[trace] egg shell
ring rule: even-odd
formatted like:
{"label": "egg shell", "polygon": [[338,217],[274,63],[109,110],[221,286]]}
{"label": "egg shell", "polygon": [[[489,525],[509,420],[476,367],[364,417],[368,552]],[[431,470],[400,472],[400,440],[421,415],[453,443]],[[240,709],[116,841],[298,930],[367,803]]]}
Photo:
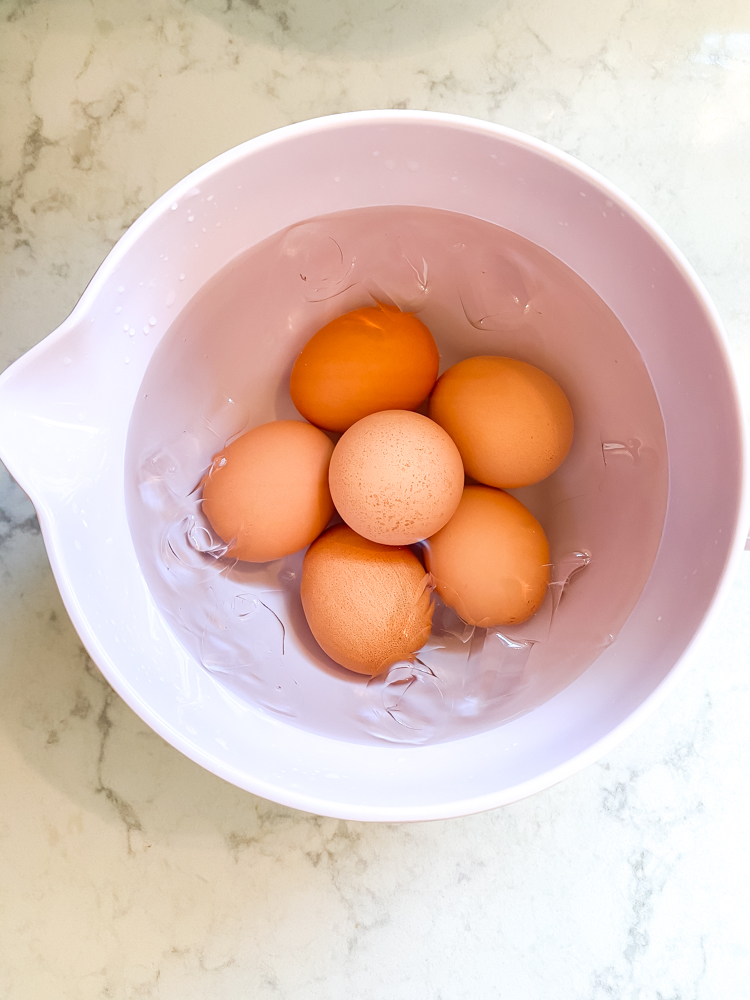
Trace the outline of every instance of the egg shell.
{"label": "egg shell", "polygon": [[439,366],[439,353],[429,329],[413,314],[400,311],[396,306],[379,305],[357,309],[337,318],[318,331],[308,342],[295,362],[290,381],[291,398],[299,412],[313,424],[333,431],[344,431],[364,416],[386,409],[414,409],[427,398],[436,380]]}
{"label": "egg shell", "polygon": [[355,672],[376,675],[397,662],[408,659],[423,646],[430,634],[433,610],[430,579],[417,557],[407,548],[380,545],[361,537],[346,525],[337,525],[327,531],[311,545],[304,558],[301,583],[301,600],[310,629],[323,650],[337,663]]}
{"label": "egg shell", "polygon": [[549,547],[543,528],[523,504],[506,492],[488,487],[471,485],[465,488],[457,510],[449,522],[426,543],[425,562],[433,577],[438,594],[467,623],[484,628],[524,622],[538,610],[544,598],[549,580]]}
{"label": "egg shell", "polygon": [[307,423],[285,420],[260,425],[237,438],[214,457],[211,468],[203,483],[203,511],[217,534],[230,545],[228,552],[240,560],[260,562],[281,558],[306,546],[318,536],[330,519],[334,509],[328,485],[328,470],[333,444],[323,432]]}
{"label": "egg shell", "polygon": [[442,527],[453,514],[460,500],[464,482],[464,472],[458,449],[444,430],[423,415],[403,410],[390,410],[372,414],[357,422],[339,440],[332,456],[329,475],[331,493],[338,512],[346,523],[364,537],[383,544],[408,545],[428,537]]}
{"label": "egg shell", "polygon": [[430,398],[429,416],[444,428],[458,446],[467,474],[481,483],[500,488],[515,488],[539,482],[559,467],[569,451],[573,436],[573,415],[566,396],[554,380],[538,368],[519,360],[493,356],[480,356],[461,361],[446,371],[436,383]]}

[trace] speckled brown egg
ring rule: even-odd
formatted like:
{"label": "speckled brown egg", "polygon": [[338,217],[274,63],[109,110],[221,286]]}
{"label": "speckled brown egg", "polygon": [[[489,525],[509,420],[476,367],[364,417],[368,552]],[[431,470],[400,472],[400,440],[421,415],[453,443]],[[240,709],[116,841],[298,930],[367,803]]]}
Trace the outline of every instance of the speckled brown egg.
{"label": "speckled brown egg", "polygon": [[549,547],[544,531],[539,523],[523,504],[506,492],[488,487],[471,485],[466,487],[457,509],[450,521],[426,543],[425,559],[440,597],[471,625],[486,627],[515,624],[525,621],[538,610],[544,598],[549,579]]}
{"label": "speckled brown egg", "polygon": [[304,558],[301,585],[301,598],[305,614],[313,635],[322,648],[335,662],[355,672],[376,675],[398,661],[408,659],[425,644],[430,633],[433,609],[430,580],[419,560],[408,548],[379,545],[360,536],[346,525],[337,525],[324,533],[311,545]]}
{"label": "speckled brown egg", "polygon": [[555,381],[543,371],[522,361],[506,357],[480,356],[461,361],[446,371],[437,382],[430,397],[429,414],[454,440],[462,457],[467,475],[487,485],[502,488],[514,488],[533,484],[547,477],[562,463],[570,448],[573,436],[573,415],[567,398]]}
{"label": "speckled brown egg", "polygon": [[409,545],[429,536],[441,528],[453,514],[460,500],[464,481],[464,471],[458,449],[445,431],[425,416],[405,410],[390,410],[373,414],[357,422],[338,441],[331,460],[329,482],[334,503],[343,520],[358,533],[370,540],[389,545]]}
{"label": "speckled brown egg", "polygon": [[229,553],[240,560],[260,562],[281,558],[306,546],[323,530],[333,514],[333,506],[328,485],[328,470],[333,444],[322,431],[306,423],[288,420],[268,423],[254,428],[231,443],[215,456],[203,484],[203,511],[219,537],[229,544]]}

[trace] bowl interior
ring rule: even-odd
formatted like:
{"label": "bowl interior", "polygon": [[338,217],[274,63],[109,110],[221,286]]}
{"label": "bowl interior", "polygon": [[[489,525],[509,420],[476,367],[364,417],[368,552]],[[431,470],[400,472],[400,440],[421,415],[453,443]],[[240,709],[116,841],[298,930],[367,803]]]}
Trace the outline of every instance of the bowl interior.
{"label": "bowl interior", "polygon": [[[416,819],[454,815],[499,804],[553,783],[605,750],[642,716],[701,626],[718,590],[737,539],[742,492],[742,439],[736,392],[716,319],[695,278],[668,242],[636,208],[596,175],[544,145],[504,129],[450,116],[381,112],[347,115],[291,127],[231,150],[186,179],[143,215],[114,249],[66,325],[4,374],[0,389],[2,458],[37,505],[52,564],[73,622],[110,682],[149,724],[193,759],[244,788],[303,809],[361,819]],[[613,469],[645,471],[634,508],[616,503],[620,518],[606,535],[606,517],[598,524],[591,564],[571,586],[560,628],[585,624],[588,601],[606,604],[610,594],[591,584],[608,567],[615,590],[632,569],[632,611],[623,600],[612,641],[571,684],[580,664],[562,677],[563,689],[540,692],[518,717],[480,733],[431,745],[396,747],[337,739],[257,710],[205,670],[163,614],[126,509],[126,493],[141,455],[125,457],[128,432],[160,341],[166,354],[190,302],[246,250],[305,220],[353,210],[396,205],[465,215],[516,234],[575,272],[598,296],[629,337],[623,358],[647,371],[653,392],[638,379],[607,408],[615,377],[597,386],[596,363],[543,341],[527,355],[556,377],[571,396],[590,448],[580,462],[589,482]],[[265,386],[264,364],[279,381],[297,346],[342,300],[320,302],[291,319],[283,351],[252,341],[252,362]],[[430,319],[448,361],[484,349],[489,332],[475,327],[464,308],[465,323],[447,330],[437,313]],[[284,414],[284,399],[259,393],[249,422]],[[575,532],[561,540],[576,518],[561,518],[560,550],[563,554],[588,541]],[[179,429],[178,415],[161,414],[156,428]],[[574,500],[570,493],[563,475],[558,500]],[[598,418],[617,413],[618,420],[595,427]],[[669,468],[665,513],[664,447]],[[189,384],[198,374],[188,368],[179,371]],[[528,497],[529,503],[549,504],[550,497]]]}
{"label": "bowl interior", "polygon": [[[543,249],[492,223],[433,209],[401,207],[357,209],[304,221],[237,257],[196,294],[165,334],[147,371],[133,411],[125,463],[125,486],[132,535],[150,590],[188,652],[240,699],[302,728],[339,739],[406,744],[461,738],[490,728],[539,706],[580,675],[617,636],[649,576],[661,535],[667,499],[667,452],[659,406],[644,363],[618,319],[577,275]],[[203,514],[198,485],[217,450],[240,432],[272,419],[300,419],[288,395],[289,374],[296,355],[312,333],[334,316],[380,299],[417,312],[436,335],[444,368],[465,357],[487,354],[510,355],[541,367],[563,385],[576,414],[575,446],[563,466],[541,484],[514,492],[539,518],[550,538],[553,582],[543,609],[526,624],[494,630],[470,629],[441,606],[432,639],[415,664],[400,666],[376,681],[342,670],[319,649],[307,626],[298,595],[301,554],[259,567],[230,560]]]}

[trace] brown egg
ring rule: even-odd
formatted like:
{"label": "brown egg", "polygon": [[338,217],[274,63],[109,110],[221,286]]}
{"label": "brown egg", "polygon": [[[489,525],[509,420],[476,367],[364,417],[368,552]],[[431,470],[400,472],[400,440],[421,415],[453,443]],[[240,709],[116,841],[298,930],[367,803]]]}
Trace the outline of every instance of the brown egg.
{"label": "brown egg", "polygon": [[573,435],[573,416],[568,400],[556,382],[538,368],[516,359],[483,355],[465,360],[448,369],[437,382],[430,397],[429,416],[446,430],[458,447],[467,475],[487,485],[503,488],[514,488],[533,484],[547,477],[562,463],[570,448]]}
{"label": "brown egg", "polygon": [[425,416],[405,410],[390,410],[372,414],[357,422],[338,441],[331,460],[329,479],[331,493],[338,512],[347,524],[364,537],[383,544],[408,545],[431,535],[448,521],[460,501],[464,480],[464,473],[459,452],[447,433]]}
{"label": "brown egg", "polygon": [[419,560],[408,548],[379,545],[361,537],[345,525],[337,525],[327,531],[311,545],[304,558],[301,585],[301,600],[310,629],[323,650],[337,663],[355,672],[376,675],[398,661],[408,659],[424,645],[430,633],[433,609],[430,580]]}
{"label": "brown egg", "polygon": [[457,510],[451,519],[426,545],[426,567],[432,573],[438,595],[469,624],[485,627],[522,623],[538,610],[544,598],[549,579],[549,546],[541,525],[521,503],[506,492],[487,487],[470,485],[466,487]]}
{"label": "brown egg", "polygon": [[429,329],[414,314],[401,312],[397,307],[379,304],[349,312],[326,325],[309,340],[295,363],[290,380],[291,397],[299,412],[312,423],[329,430],[344,431],[367,414],[389,409],[415,409],[429,394],[437,377],[439,362],[438,351]]}
{"label": "brown egg", "polygon": [[286,420],[268,423],[254,428],[231,443],[215,456],[203,486],[203,510],[216,533],[230,545],[229,552],[241,560],[261,562],[280,558],[308,545],[323,529],[334,512],[328,484],[328,470],[333,444],[323,432],[307,423]]}

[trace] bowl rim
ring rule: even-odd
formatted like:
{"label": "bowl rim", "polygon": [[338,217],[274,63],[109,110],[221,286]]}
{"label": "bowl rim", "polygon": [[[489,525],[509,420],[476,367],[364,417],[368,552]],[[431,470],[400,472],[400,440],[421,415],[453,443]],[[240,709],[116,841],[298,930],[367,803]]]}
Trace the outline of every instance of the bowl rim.
{"label": "bowl rim", "polygon": [[[0,374],[0,384],[57,340],[77,326],[121,260],[168,205],[211,177],[214,173],[254,152],[303,136],[369,122],[385,125],[422,123],[488,135],[526,148],[580,176],[627,210],[677,268],[702,305],[729,374],[742,455],[741,488],[734,534],[717,588],[686,649],[659,684],[625,719],[597,741],[557,766],[523,782],[489,794],[421,806],[378,806],[342,804],[330,798],[313,796],[251,776],[207,753],[162,719],[122,677],[87,622],[58,557],[53,539],[52,518],[42,505],[37,510],[42,534],[60,593],[68,613],[89,654],[117,693],[154,731],[191,760],[242,789],[287,806],[315,814],[358,821],[407,822],[455,818],[507,805],[555,785],[596,761],[626,739],[662,703],[700,652],[704,636],[714,623],[731,588],[747,538],[750,519],[750,469],[747,459],[748,432],[729,344],[719,314],[695,270],[664,230],[624,192],[597,172],[569,154],[537,138],[505,126],[465,116],[439,112],[402,110],[366,110],[323,116],[287,125],[250,139],[214,157],[181,179],[147,208],[122,235],[93,275],[71,313],[56,329]],[[23,489],[26,476],[11,461],[4,462]],[[398,749],[385,746],[383,751]]]}

